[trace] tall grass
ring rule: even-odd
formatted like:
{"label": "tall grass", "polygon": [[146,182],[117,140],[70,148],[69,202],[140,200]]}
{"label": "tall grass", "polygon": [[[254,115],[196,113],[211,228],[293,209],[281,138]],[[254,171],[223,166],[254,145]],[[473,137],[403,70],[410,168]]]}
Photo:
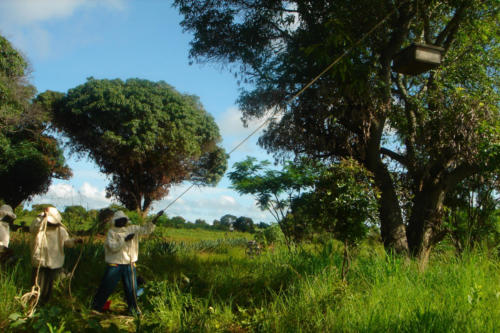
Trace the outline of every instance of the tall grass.
{"label": "tall grass", "polygon": [[[144,315],[140,320],[124,320],[120,317],[96,317],[90,313],[88,306],[105,269],[102,245],[99,241],[85,243],[81,260],[72,283],[73,300],[68,297],[66,280],[56,286],[52,300],[31,319],[21,322],[11,315],[24,311],[15,298],[30,288],[30,270],[27,240],[13,236],[13,247],[17,253],[22,253],[22,258],[16,266],[3,267],[0,276],[0,330],[39,331],[48,330],[47,323],[74,331],[111,329],[119,330],[158,331],[207,331],[316,332],[320,331],[345,332],[457,332],[500,331],[500,263],[498,258],[481,252],[468,253],[460,259],[445,253],[434,256],[428,268],[422,272],[416,263],[385,255],[380,246],[366,245],[358,249],[346,281],[340,279],[342,252],[337,243],[332,242],[323,247],[315,245],[290,251],[284,246],[277,246],[254,258],[245,256],[246,235],[233,234],[229,238],[222,232],[219,238],[206,238],[194,233],[188,241],[185,234],[175,239],[169,230],[163,230],[171,239],[144,239],[141,243],[137,273],[146,280],[145,294],[138,300]],[[125,308],[122,291],[118,290],[112,297],[112,308],[115,312]],[[80,248],[67,249],[66,264],[70,270],[80,253]]]}

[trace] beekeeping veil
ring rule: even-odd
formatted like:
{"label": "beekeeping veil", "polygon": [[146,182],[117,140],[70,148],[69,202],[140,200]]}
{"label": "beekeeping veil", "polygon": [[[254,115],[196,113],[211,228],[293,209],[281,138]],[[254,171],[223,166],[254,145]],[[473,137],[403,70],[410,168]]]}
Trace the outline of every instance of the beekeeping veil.
{"label": "beekeeping veil", "polygon": [[127,225],[129,221],[129,219],[125,213],[123,211],[119,210],[113,215],[112,224],[113,227],[123,227]]}
{"label": "beekeeping veil", "polygon": [[16,219],[16,215],[14,214],[13,210],[10,205],[2,205],[0,208],[0,220],[7,216],[13,220]]}

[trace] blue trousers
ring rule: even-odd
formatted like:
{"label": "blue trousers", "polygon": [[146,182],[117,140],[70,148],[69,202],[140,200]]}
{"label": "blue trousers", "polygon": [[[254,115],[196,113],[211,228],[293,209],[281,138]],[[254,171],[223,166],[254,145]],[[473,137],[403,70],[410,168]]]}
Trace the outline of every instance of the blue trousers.
{"label": "blue trousers", "polygon": [[92,303],[92,308],[100,312],[108,298],[114,290],[120,279],[122,280],[124,290],[129,312],[136,313],[138,312],[135,293],[137,289],[137,282],[135,264],[133,268],[133,277],[132,274],[131,265],[127,264],[119,265],[121,264],[109,264]]}

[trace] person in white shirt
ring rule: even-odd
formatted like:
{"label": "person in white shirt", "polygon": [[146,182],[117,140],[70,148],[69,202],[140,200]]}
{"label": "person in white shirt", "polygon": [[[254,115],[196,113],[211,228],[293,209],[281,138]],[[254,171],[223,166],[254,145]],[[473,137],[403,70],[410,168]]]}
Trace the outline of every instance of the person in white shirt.
{"label": "person in white shirt", "polygon": [[7,260],[12,255],[12,251],[8,248],[10,240],[10,226],[16,218],[16,217],[10,205],[2,205],[0,208],[0,261]]}
{"label": "person in white shirt", "polygon": [[72,247],[77,243],[82,243],[82,239],[74,239],[70,238],[68,233],[62,222],[62,218],[58,210],[54,207],[49,207],[33,221],[30,227],[30,231],[32,235],[32,244],[31,248],[32,260],[32,283],[37,283],[40,288],[40,295],[39,304],[43,305],[49,300],[52,292],[53,281],[57,278],[64,264],[65,257],[64,252],[64,247]]}
{"label": "person in white shirt", "polygon": [[92,309],[101,312],[108,298],[114,290],[118,282],[122,280],[129,312],[132,314],[139,314],[139,312],[136,301],[137,281],[136,276],[135,263],[138,259],[138,254],[139,236],[146,235],[153,232],[155,225],[150,222],[143,226],[129,225],[129,219],[123,211],[117,211],[114,215],[107,236],[104,247],[105,251],[105,260],[107,267],[101,282],[92,303]]}

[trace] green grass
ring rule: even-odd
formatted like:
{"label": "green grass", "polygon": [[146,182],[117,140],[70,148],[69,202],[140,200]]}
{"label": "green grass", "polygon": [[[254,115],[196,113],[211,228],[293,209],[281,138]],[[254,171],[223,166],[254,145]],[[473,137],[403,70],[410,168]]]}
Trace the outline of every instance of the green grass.
{"label": "green grass", "polygon": [[[312,245],[290,251],[284,246],[277,246],[254,258],[245,256],[245,244],[251,235],[200,230],[167,229],[156,231],[157,236],[141,241],[138,274],[146,278],[145,295],[138,300],[144,315],[139,321],[116,316],[98,317],[91,315],[88,306],[102,276],[104,269],[102,243],[96,242],[84,244],[82,260],[72,283],[73,300],[69,298],[66,280],[56,286],[51,303],[38,310],[34,318],[23,321],[16,318],[16,314],[22,314],[23,309],[15,298],[30,289],[30,269],[27,239],[14,235],[12,245],[16,252],[22,254],[22,259],[15,267],[3,267],[0,276],[0,331],[50,331],[46,324],[76,332],[86,330],[145,331],[164,331],[291,332],[489,332],[500,331],[500,265],[498,257],[486,253],[476,252],[457,258],[445,252],[436,251],[428,268],[422,273],[416,263],[386,256],[380,245],[364,245],[358,249],[346,282],[340,279],[342,256],[341,247],[336,243],[330,243],[326,246]],[[113,310],[119,311],[125,307],[121,289],[112,296]],[[67,249],[66,265],[71,269],[81,249]]]}

